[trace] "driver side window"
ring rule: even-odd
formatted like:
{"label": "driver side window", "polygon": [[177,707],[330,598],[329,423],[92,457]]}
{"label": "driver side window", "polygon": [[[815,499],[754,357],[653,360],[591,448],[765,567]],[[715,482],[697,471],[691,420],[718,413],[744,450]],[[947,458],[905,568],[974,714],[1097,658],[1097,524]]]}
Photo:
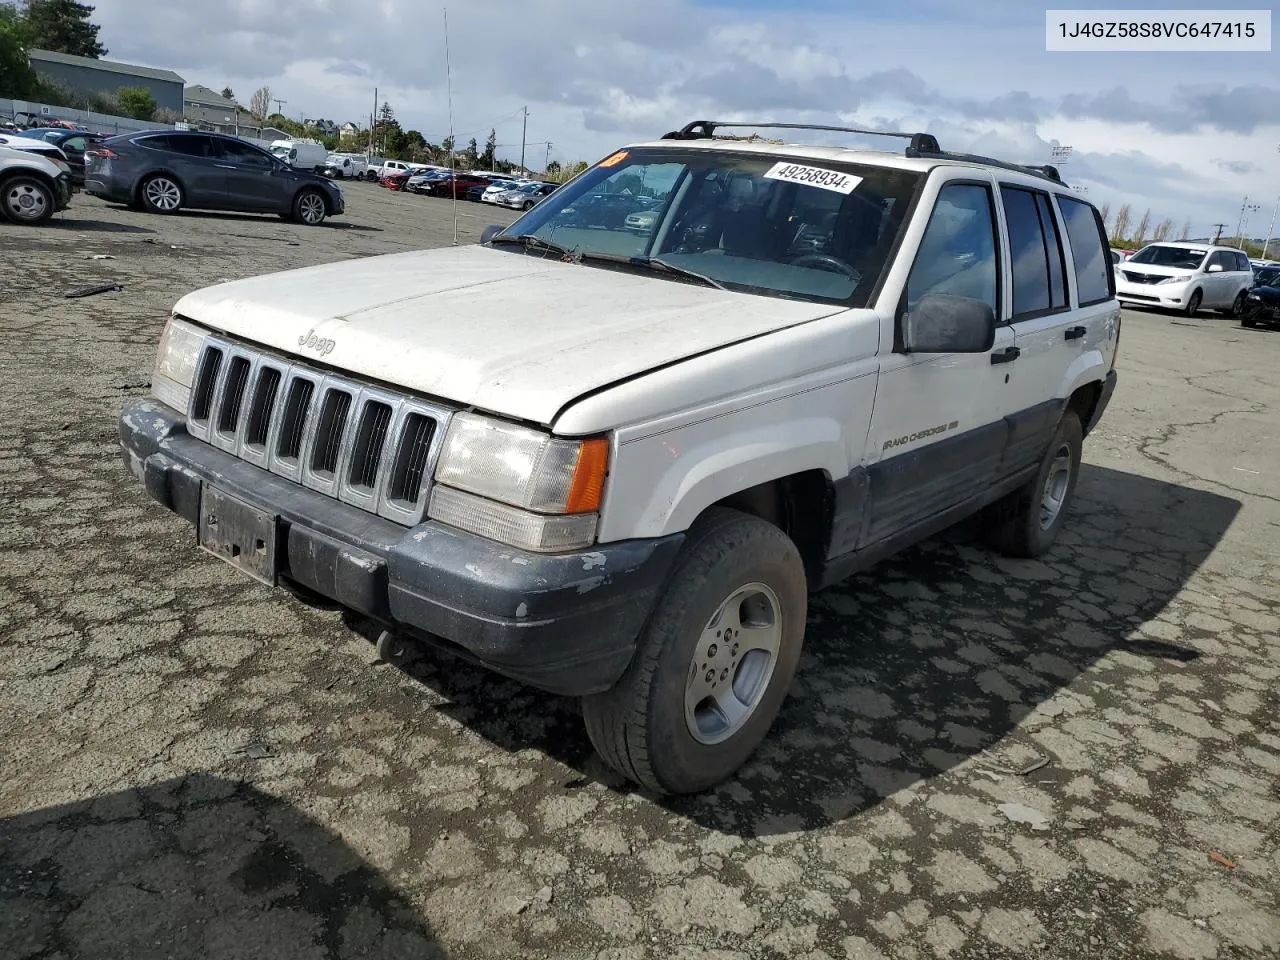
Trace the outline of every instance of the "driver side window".
{"label": "driver side window", "polygon": [[999,306],[995,223],[991,187],[970,183],[950,183],[941,188],[907,283],[906,291],[907,311],[913,310],[921,298],[931,295],[946,295],[976,299],[988,304],[997,318],[1001,316]]}

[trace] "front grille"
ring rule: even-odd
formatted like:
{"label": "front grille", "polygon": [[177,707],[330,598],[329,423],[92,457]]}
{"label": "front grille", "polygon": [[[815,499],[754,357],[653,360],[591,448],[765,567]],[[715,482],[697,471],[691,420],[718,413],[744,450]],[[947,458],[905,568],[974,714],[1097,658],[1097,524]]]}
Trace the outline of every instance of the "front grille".
{"label": "front grille", "polygon": [[1128,299],[1159,302],[1160,297],[1140,294],[1124,294],[1123,296]]}
{"label": "front grille", "polygon": [[194,436],[284,478],[408,526],[420,521],[449,410],[435,403],[385,389],[219,337],[208,338],[197,364],[188,416],[188,431]]}
{"label": "front grille", "polygon": [[1155,284],[1167,278],[1160,275],[1151,275],[1143,273],[1133,272],[1127,270],[1122,272],[1126,279],[1133,283],[1144,284]]}

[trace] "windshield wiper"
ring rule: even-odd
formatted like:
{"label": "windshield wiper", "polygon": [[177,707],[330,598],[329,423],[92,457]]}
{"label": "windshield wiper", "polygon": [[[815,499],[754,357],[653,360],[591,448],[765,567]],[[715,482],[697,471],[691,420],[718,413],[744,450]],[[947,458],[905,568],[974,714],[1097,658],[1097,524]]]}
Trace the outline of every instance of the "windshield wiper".
{"label": "windshield wiper", "polygon": [[696,280],[720,290],[727,289],[722,283],[704,274],[678,266],[657,258],[633,258],[633,262],[643,265],[658,272],[663,272],[682,277]]}
{"label": "windshield wiper", "polygon": [[572,256],[573,252],[566,248],[533,234],[504,235],[500,234],[489,239],[491,244],[517,244],[529,249],[538,249],[564,257]]}

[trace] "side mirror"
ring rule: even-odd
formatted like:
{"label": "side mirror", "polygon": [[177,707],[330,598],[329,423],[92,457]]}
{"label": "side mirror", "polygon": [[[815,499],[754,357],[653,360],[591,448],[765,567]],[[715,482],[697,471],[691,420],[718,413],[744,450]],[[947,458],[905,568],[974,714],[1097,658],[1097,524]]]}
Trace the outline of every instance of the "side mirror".
{"label": "side mirror", "polygon": [[990,350],[995,340],[995,316],[989,304],[979,300],[948,295],[929,295],[921,298],[913,310],[906,312],[902,319],[902,335],[904,351],[910,353],[982,353]]}
{"label": "side mirror", "polygon": [[481,239],[482,244],[487,243],[495,236],[503,231],[505,227],[498,224],[492,224],[485,227],[482,232]]}
{"label": "side mirror", "polygon": [[1220,264],[1212,264],[1207,267],[1207,272],[1211,273],[1224,272],[1224,267]]}

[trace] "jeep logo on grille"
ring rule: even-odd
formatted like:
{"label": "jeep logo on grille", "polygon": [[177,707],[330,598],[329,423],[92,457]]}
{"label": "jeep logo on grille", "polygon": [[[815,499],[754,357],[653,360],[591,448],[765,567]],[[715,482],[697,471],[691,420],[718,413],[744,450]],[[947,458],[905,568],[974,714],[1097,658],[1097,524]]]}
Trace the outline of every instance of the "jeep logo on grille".
{"label": "jeep logo on grille", "polygon": [[317,351],[320,356],[325,356],[335,348],[336,344],[334,340],[316,337],[314,328],[305,335],[298,338],[298,343],[300,347],[313,349]]}

